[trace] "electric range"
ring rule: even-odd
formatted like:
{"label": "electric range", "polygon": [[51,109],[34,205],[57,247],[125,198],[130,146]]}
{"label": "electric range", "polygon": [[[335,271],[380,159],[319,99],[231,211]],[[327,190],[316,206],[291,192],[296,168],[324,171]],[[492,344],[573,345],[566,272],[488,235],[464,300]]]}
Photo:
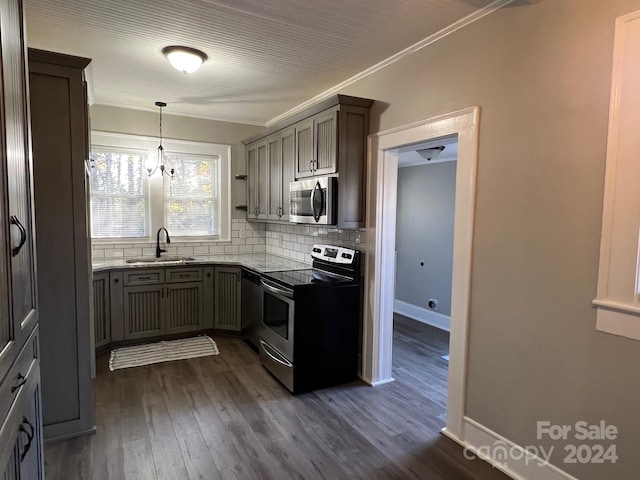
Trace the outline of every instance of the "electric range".
{"label": "electric range", "polygon": [[313,245],[312,250],[313,266],[307,270],[271,272],[262,274],[262,316],[259,351],[262,364],[294,394],[306,392],[355,379],[357,374],[360,324],[360,251],[329,245]]}

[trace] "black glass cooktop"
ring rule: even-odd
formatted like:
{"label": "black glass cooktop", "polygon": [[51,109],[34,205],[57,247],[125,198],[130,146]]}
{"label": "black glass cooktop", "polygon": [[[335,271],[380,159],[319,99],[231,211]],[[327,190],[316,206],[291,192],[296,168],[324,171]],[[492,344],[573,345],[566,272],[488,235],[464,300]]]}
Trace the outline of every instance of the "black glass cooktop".
{"label": "black glass cooktop", "polygon": [[271,278],[282,284],[294,287],[305,285],[327,283],[346,283],[353,282],[353,279],[329,273],[316,269],[309,269],[307,270],[283,271],[271,272],[263,274],[266,278]]}

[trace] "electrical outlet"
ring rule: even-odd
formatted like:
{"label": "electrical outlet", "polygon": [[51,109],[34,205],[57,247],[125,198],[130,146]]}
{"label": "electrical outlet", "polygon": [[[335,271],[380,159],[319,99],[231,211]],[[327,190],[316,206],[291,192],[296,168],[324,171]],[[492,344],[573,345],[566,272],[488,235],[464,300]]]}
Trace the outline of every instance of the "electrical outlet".
{"label": "electrical outlet", "polygon": [[238,229],[239,234],[239,238],[242,239],[246,237],[246,231],[244,229],[240,229],[239,231]]}
{"label": "electrical outlet", "polygon": [[279,233],[277,237],[277,242],[279,246],[282,246],[283,244],[283,237],[282,233]]}
{"label": "electrical outlet", "polygon": [[429,299],[427,304],[429,309],[433,310],[437,310],[437,300],[435,299]]}

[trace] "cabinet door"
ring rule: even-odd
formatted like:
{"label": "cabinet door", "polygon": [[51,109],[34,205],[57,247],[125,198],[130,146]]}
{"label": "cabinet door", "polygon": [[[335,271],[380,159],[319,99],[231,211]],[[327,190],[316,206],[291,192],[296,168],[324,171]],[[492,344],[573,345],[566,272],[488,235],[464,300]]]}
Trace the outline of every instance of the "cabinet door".
{"label": "cabinet door", "polygon": [[258,168],[257,145],[256,143],[247,146],[247,220],[257,218],[259,201],[258,196]]}
{"label": "cabinet door", "polygon": [[165,333],[170,334],[187,332],[201,330],[204,328],[203,315],[203,287],[202,282],[187,282],[172,284],[166,287],[166,293],[164,318],[165,322]]}
{"label": "cabinet door", "polygon": [[268,177],[269,181],[268,186],[268,205],[267,218],[270,220],[279,220],[281,215],[282,199],[282,164],[280,138],[279,134],[268,136],[267,143],[268,165]]}
{"label": "cabinet door", "polygon": [[314,175],[323,175],[335,173],[337,168],[337,132],[338,122],[337,109],[333,109],[321,113],[313,117],[314,125]]}
{"label": "cabinet door", "polygon": [[257,218],[262,219],[267,219],[268,214],[269,192],[269,175],[268,152],[268,146],[266,140],[257,145],[258,180],[258,195]]}
{"label": "cabinet door", "polygon": [[281,213],[280,220],[287,222],[289,221],[290,207],[290,183],[295,180],[295,140],[296,136],[294,127],[281,132],[281,139],[282,177],[282,194]]}
{"label": "cabinet door", "polygon": [[21,391],[13,405],[0,431],[0,478],[7,480],[40,480],[44,478],[43,467],[43,447],[41,423],[39,373],[37,365],[30,372],[27,378],[27,382],[21,387]]}
{"label": "cabinet door", "polygon": [[[2,300],[0,310],[0,378],[4,376],[37,322],[36,293],[34,227],[32,211],[32,171],[26,69],[25,60],[27,56],[24,36],[23,3],[18,0],[4,0],[0,3],[1,95],[3,101],[1,105],[4,129],[0,165],[0,194],[9,201],[0,207],[0,247],[0,293]],[[8,250],[9,258],[4,256]]]}
{"label": "cabinet door", "polygon": [[295,178],[313,176],[314,144],[314,126],[313,119],[307,119],[295,125]]}
{"label": "cabinet door", "polygon": [[162,335],[163,333],[162,310],[165,288],[163,285],[148,285],[150,286],[124,287],[124,337],[126,340],[133,339],[138,339]]}
{"label": "cabinet door", "polygon": [[241,268],[237,267],[215,267],[215,309],[216,313],[215,318],[214,328],[233,331],[241,331]]}
{"label": "cabinet door", "polygon": [[99,348],[109,344],[111,340],[110,315],[110,305],[109,301],[110,297],[109,287],[110,285],[108,273],[98,273],[93,276],[93,319],[95,347]]}

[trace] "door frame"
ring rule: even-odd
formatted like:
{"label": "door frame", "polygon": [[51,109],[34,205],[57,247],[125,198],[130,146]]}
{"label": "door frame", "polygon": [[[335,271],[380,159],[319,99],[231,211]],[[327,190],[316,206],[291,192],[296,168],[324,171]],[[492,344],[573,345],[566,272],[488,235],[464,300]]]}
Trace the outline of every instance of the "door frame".
{"label": "door frame", "polygon": [[463,427],[466,387],[469,312],[473,233],[475,212],[479,117],[481,109],[477,106],[369,135],[368,142],[367,204],[366,224],[367,236],[365,255],[365,291],[363,321],[362,379],[374,386],[394,381],[392,371],[393,308],[394,300],[396,215],[397,200],[398,148],[455,135],[458,137],[458,157],[457,161],[454,223],[450,349],[448,382],[447,421],[442,432],[460,441],[464,439]]}

